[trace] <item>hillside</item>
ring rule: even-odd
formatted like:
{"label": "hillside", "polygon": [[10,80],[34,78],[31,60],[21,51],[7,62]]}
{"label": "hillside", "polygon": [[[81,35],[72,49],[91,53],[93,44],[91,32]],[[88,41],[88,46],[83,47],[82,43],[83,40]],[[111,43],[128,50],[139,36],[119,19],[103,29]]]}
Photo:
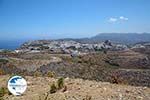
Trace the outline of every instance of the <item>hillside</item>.
{"label": "hillside", "polygon": [[107,51],[107,53],[102,51],[91,53],[81,55],[72,57],[70,54],[61,54],[37,53],[7,53],[0,54],[4,56],[2,56],[0,64],[0,74],[2,75],[9,74],[13,74],[13,73],[17,74],[33,76],[49,76],[49,72],[55,75],[56,76],[62,77],[79,78],[91,80],[101,81],[114,83],[121,84],[125,84],[137,86],[145,86],[150,87],[150,59],[149,61],[150,56],[148,54],[144,54],[130,50],[126,50],[124,51]]}

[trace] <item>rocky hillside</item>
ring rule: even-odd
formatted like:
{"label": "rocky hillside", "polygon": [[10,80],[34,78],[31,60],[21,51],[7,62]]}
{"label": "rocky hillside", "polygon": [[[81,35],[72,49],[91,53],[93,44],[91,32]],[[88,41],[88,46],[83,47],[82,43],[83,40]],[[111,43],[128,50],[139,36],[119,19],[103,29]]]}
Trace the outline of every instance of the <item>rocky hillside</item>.
{"label": "rocky hillside", "polygon": [[59,54],[39,53],[6,53],[0,54],[3,56],[0,60],[0,73],[1,75],[10,74],[17,74],[35,76],[58,76],[62,77],[79,78],[91,80],[101,81],[114,83],[121,84],[125,84],[137,86],[145,86],[150,87],[150,63],[149,56],[145,54],[131,50],[127,50],[123,51],[107,51],[107,53],[103,52],[99,52],[91,53],[85,55],[81,55],[73,57],[69,54]]}

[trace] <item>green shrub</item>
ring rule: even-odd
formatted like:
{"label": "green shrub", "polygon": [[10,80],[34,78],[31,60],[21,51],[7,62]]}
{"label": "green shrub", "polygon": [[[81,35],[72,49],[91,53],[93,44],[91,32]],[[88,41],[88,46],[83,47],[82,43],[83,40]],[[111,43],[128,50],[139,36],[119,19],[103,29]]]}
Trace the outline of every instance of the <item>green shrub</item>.
{"label": "green shrub", "polygon": [[6,59],[0,59],[0,63],[7,64],[9,61]]}
{"label": "green shrub", "polygon": [[57,90],[57,88],[55,84],[53,83],[50,88],[50,93],[52,94],[56,92]]}
{"label": "green shrub", "polygon": [[55,73],[54,72],[48,71],[47,74],[48,77],[55,77]]}
{"label": "green shrub", "polygon": [[57,92],[57,90],[59,90],[63,88],[62,92],[63,91],[64,93],[67,89],[67,86],[64,86],[64,78],[59,78],[57,81],[57,86],[53,83],[50,88],[50,92],[51,94]]}
{"label": "green shrub", "polygon": [[64,78],[59,78],[57,82],[58,89],[62,89],[64,86]]}

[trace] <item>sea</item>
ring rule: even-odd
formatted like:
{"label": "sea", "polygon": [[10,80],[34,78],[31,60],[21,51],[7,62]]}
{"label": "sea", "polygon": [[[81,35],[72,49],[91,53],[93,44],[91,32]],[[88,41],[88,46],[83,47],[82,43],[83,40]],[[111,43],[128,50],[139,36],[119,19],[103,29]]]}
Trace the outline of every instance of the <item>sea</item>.
{"label": "sea", "polygon": [[0,40],[0,49],[3,49],[14,50],[18,48],[25,42],[27,41],[25,40]]}

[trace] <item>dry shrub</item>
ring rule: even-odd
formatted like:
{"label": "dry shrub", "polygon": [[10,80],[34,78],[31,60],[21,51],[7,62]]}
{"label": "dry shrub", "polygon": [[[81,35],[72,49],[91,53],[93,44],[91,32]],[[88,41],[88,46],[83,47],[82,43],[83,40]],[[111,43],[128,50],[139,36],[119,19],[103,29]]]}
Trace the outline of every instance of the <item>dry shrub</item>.
{"label": "dry shrub", "polygon": [[51,94],[56,93],[57,89],[56,85],[53,83],[50,88],[50,92]]}
{"label": "dry shrub", "polygon": [[48,71],[47,74],[47,76],[53,78],[51,77],[55,77],[55,72]]}
{"label": "dry shrub", "polygon": [[42,73],[38,71],[35,71],[34,73],[34,77],[38,77],[42,76]]}
{"label": "dry shrub", "polygon": [[87,94],[85,98],[82,99],[85,100],[92,100],[92,97],[88,95]]}
{"label": "dry shrub", "polygon": [[129,82],[124,79],[120,77],[119,78],[119,73],[115,72],[117,73],[113,73],[111,77],[111,82],[115,84],[123,84],[127,85],[128,83]]}
{"label": "dry shrub", "polygon": [[3,75],[4,73],[4,72],[1,68],[0,70],[0,75]]}

